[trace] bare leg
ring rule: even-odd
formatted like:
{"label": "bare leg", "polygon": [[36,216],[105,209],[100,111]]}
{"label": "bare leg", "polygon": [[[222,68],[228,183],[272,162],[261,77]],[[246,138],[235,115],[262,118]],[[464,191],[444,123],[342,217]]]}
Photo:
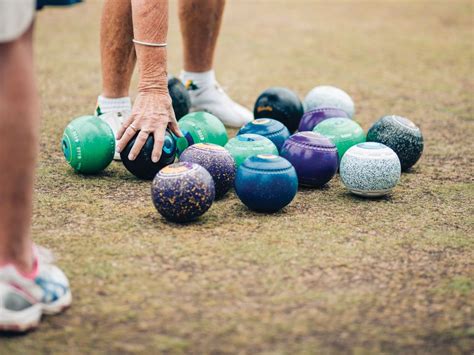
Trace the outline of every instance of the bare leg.
{"label": "bare leg", "polygon": [[226,0],[179,0],[179,14],[184,50],[184,67],[180,77],[187,87],[189,91],[193,111],[207,111],[219,118],[227,127],[240,127],[253,119],[253,114],[246,108],[232,100],[218,85],[213,68],[214,55]]}
{"label": "bare leg", "polygon": [[136,56],[134,46],[132,42],[133,36],[133,30],[131,6],[131,0],[107,0],[104,2],[101,23],[100,43],[101,51],[102,71],[103,83],[103,91],[102,95],[108,98],[116,98],[129,96],[129,91],[130,83],[136,60]]}
{"label": "bare leg", "polygon": [[34,73],[32,43],[32,28],[20,38],[12,42],[0,44],[0,213],[0,264],[14,263],[20,271],[29,272],[33,261],[30,228],[32,208],[32,195],[34,179],[34,171],[37,152],[39,116],[39,105],[34,78]]}
{"label": "bare leg", "polygon": [[180,0],[179,5],[179,15],[184,48],[184,70],[191,72],[204,72],[212,69],[215,49],[222,20],[222,17],[225,4],[225,0]]}

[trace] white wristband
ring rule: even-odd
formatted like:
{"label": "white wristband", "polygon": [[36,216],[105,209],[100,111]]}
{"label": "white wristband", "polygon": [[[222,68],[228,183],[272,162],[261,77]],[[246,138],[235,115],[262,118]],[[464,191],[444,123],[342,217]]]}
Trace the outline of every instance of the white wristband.
{"label": "white wristband", "polygon": [[132,39],[132,41],[133,43],[145,46],[156,47],[166,47],[167,45],[167,43],[156,43],[140,41],[135,39]]}

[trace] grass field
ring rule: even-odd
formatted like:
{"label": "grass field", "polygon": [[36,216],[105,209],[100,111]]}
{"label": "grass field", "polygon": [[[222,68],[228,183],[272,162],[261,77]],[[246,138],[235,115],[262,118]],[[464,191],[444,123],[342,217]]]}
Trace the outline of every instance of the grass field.
{"label": "grass field", "polygon": [[[404,175],[391,197],[372,201],[354,197],[346,192],[337,176],[326,189],[301,189],[294,202],[280,213],[269,215],[251,213],[232,194],[217,203],[198,222],[184,226],[167,223],[156,212],[149,198],[150,183],[136,180],[117,162],[98,177],[85,177],[74,174],[64,161],[60,149],[61,132],[72,117],[92,112],[100,89],[98,36],[101,1],[89,0],[85,4],[67,10],[49,9],[38,14],[36,48],[39,86],[43,104],[40,159],[38,165],[33,232],[36,242],[53,250],[71,280],[75,304],[64,316],[46,318],[38,331],[22,337],[0,338],[0,354],[242,353],[288,354],[333,353],[408,353],[427,354],[472,353],[474,342],[473,142],[474,40],[473,1],[404,2],[352,1],[229,1],[216,61],[219,80],[232,96],[251,108],[260,91],[276,84],[294,89],[302,96],[315,85],[330,84],[346,89],[357,103],[356,119],[366,129],[383,114],[395,113],[408,117],[421,126],[425,139],[425,154],[413,170]],[[177,74],[181,67],[181,43],[175,5],[173,1],[169,40],[169,70]]]}

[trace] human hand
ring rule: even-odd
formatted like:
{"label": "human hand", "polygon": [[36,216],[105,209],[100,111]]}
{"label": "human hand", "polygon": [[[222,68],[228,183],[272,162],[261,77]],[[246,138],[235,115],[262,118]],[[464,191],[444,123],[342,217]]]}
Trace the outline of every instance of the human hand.
{"label": "human hand", "polygon": [[117,146],[117,152],[121,152],[132,138],[139,132],[134,144],[129,154],[128,159],[133,160],[137,157],[150,134],[154,137],[154,145],[152,153],[152,162],[158,162],[161,156],[165,132],[167,126],[178,138],[183,136],[177,123],[172,105],[171,99],[168,93],[152,91],[144,91],[137,94],[131,115],[122,125],[117,134],[118,143]]}

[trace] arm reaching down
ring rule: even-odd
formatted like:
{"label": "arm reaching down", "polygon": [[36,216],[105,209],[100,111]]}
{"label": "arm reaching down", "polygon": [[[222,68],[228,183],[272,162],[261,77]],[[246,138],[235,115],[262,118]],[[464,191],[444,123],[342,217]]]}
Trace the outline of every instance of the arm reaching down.
{"label": "arm reaching down", "polygon": [[157,162],[161,155],[165,131],[167,127],[177,136],[181,136],[173,110],[167,87],[167,53],[166,46],[154,46],[166,43],[168,27],[168,0],[132,0],[132,15],[134,35],[134,39],[143,44],[135,43],[139,73],[139,79],[138,94],[135,100],[132,114],[123,124],[117,135],[118,142],[117,151],[121,151],[138,131],[138,136],[129,156],[129,160],[134,160],[142,148],[150,134],[154,136],[154,146],[152,154],[152,161]]}

